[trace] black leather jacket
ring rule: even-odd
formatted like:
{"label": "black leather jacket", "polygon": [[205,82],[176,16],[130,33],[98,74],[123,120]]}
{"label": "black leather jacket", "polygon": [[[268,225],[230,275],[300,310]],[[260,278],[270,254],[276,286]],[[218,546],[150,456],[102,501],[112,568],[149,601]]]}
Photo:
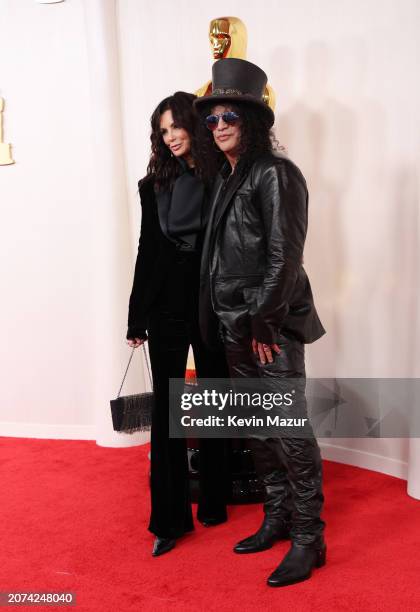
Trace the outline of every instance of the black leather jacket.
{"label": "black leather jacket", "polygon": [[316,312],[309,280],[302,265],[304,245],[307,229],[308,194],[305,180],[300,170],[284,155],[266,153],[246,167],[238,165],[227,185],[222,173],[217,179],[212,196],[212,208],[204,244],[200,285],[200,325],[204,339],[209,346],[217,346],[220,323],[238,338],[254,337],[257,341],[271,344],[277,342],[280,334],[293,337],[304,343],[311,343],[326,333]]}

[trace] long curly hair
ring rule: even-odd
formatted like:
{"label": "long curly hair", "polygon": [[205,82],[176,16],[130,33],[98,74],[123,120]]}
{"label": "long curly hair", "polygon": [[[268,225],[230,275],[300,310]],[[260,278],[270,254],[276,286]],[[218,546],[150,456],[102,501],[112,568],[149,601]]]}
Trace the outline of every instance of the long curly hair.
{"label": "long curly hair", "polygon": [[191,156],[195,158],[195,134],[197,118],[193,110],[193,102],[197,96],[193,94],[181,91],[177,91],[172,95],[167,97],[158,104],[151,117],[151,133],[150,137],[151,143],[151,154],[148,165],[146,179],[152,175],[154,178],[154,182],[156,190],[166,190],[171,188],[175,180],[182,172],[182,167],[175,157],[171,153],[170,149],[165,144],[161,135],[160,124],[161,117],[165,111],[170,110],[172,113],[175,126],[185,129],[189,134],[191,141]]}
{"label": "long curly hair", "polygon": [[[241,134],[239,150],[239,161],[249,163],[264,153],[285,150],[279,144],[265,115],[257,107],[247,103],[234,103],[228,102],[225,107],[235,112],[240,116],[240,124]],[[226,160],[224,155],[217,146],[214,140],[213,133],[205,126],[205,118],[209,115],[214,104],[209,101],[208,105],[203,105],[198,114],[198,123],[196,135],[196,161],[200,174],[207,179],[211,179],[211,175],[215,175]]]}

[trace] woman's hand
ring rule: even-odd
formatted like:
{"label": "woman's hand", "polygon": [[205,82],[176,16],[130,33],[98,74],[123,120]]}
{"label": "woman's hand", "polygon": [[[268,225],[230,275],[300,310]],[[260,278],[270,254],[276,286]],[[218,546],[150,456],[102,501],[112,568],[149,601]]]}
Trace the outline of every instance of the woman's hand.
{"label": "woman's hand", "polygon": [[270,345],[258,342],[254,337],[252,340],[252,348],[253,352],[256,356],[260,360],[261,364],[265,364],[266,362],[271,363],[273,362],[273,356],[272,351],[280,355],[281,349],[277,344],[272,344]]}
{"label": "woman's hand", "polygon": [[136,348],[142,345],[145,341],[145,339],[135,338],[133,339],[128,339],[127,342],[128,345],[133,348]]}

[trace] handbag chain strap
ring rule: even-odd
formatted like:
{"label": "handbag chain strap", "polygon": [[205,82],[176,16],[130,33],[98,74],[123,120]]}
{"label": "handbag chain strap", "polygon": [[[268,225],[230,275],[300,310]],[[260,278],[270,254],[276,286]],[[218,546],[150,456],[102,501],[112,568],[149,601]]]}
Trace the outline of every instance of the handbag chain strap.
{"label": "handbag chain strap", "polygon": [[[118,392],[117,399],[120,397],[121,391],[125,381],[131,361],[136,347],[133,347],[131,352],[125,372]],[[142,343],[142,347],[146,364],[147,369],[150,383],[151,387],[153,388],[152,376],[151,375],[150,366],[148,356],[145,348],[144,343]]]}
{"label": "handbag chain strap", "polygon": [[149,357],[147,351],[146,351],[144,343],[142,345],[145,361],[148,373],[150,385],[153,390],[153,384],[150,366]]}

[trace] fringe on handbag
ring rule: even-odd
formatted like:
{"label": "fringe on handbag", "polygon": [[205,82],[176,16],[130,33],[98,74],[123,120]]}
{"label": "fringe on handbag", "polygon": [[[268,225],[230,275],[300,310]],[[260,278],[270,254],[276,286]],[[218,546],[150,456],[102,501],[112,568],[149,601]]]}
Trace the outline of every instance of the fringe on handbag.
{"label": "fringe on handbag", "polygon": [[[133,347],[128,363],[118,394],[116,399],[110,401],[113,425],[113,429],[116,431],[130,434],[139,431],[149,431],[151,426],[152,413],[154,405],[154,392],[148,392],[126,396],[120,396],[121,392],[135,349]],[[144,342],[142,346],[150,382],[152,387],[152,379],[146,349],[145,351]]]}

